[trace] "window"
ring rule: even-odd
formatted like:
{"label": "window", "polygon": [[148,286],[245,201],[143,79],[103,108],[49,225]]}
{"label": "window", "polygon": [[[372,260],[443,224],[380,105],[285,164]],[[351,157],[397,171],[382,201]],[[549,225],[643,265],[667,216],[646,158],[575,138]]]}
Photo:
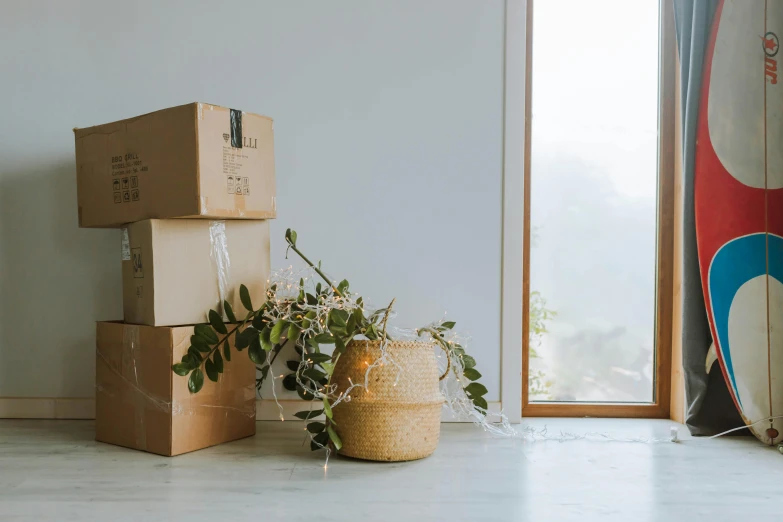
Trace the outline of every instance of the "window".
{"label": "window", "polygon": [[523,415],[665,416],[667,412],[671,328],[672,217],[674,57],[671,13],[655,0],[602,0],[594,3],[581,0],[551,0],[528,3],[527,110],[529,114],[525,198],[525,333],[523,393]]}

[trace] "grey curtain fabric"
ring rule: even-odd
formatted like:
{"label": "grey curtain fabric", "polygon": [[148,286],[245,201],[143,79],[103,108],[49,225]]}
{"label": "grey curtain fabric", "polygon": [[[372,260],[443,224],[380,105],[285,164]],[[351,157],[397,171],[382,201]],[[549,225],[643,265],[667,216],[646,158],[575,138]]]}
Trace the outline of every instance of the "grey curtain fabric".
{"label": "grey curtain fabric", "polygon": [[705,359],[712,340],[704,301],[699,269],[694,211],[694,165],[696,145],[696,137],[705,53],[718,0],[673,0],[680,62],[683,181],[683,274],[682,291],[683,307],[682,311],[683,329],[682,333],[683,365],[687,406],[685,422],[693,435],[709,435],[718,433],[744,424],[735,407],[721,372],[716,365],[708,376],[705,371]]}

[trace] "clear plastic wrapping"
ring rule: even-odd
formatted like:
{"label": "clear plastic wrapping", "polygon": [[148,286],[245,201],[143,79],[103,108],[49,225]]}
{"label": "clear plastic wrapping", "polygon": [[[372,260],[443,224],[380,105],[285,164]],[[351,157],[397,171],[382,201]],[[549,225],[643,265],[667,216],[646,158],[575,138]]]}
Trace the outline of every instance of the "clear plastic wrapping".
{"label": "clear plastic wrapping", "polygon": [[219,300],[219,306],[218,310],[223,311],[223,303],[227,298],[229,285],[231,264],[228,252],[225,221],[211,221],[209,228],[210,242],[211,246],[210,255],[217,272],[217,281]]}
{"label": "clear plastic wrapping", "polygon": [[255,432],[255,384],[254,367],[249,359],[241,359],[227,366],[218,383],[206,382],[203,390],[197,394],[190,393],[187,386],[187,378],[174,374],[171,369],[172,361],[179,360],[189,345],[188,341],[193,333],[193,327],[154,327],[113,322],[98,323],[96,358],[96,438],[101,441],[166,455],[174,455],[251,435]]}

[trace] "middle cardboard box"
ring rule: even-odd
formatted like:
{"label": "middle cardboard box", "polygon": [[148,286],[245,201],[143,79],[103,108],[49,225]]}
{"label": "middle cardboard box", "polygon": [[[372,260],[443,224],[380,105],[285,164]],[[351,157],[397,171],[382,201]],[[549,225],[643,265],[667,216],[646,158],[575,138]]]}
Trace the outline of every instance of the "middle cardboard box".
{"label": "middle cardboard box", "polygon": [[227,300],[239,317],[245,315],[239,294],[240,284],[247,285],[253,303],[263,303],[270,274],[270,243],[269,222],[237,220],[215,221],[196,219],[150,219],[126,225],[122,230],[122,261],[124,322],[154,326],[189,325],[206,322],[209,309],[221,310],[222,300]]}

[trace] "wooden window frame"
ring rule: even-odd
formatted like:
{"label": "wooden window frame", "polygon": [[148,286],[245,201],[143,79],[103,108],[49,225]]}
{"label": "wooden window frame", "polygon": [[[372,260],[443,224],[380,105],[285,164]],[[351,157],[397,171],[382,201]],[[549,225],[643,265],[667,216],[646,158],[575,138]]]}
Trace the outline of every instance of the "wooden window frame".
{"label": "wooden window frame", "polygon": [[527,0],[526,11],[525,79],[524,164],[523,248],[522,253],[523,272],[522,287],[522,417],[583,417],[670,418],[671,387],[674,268],[675,147],[676,51],[673,8],[672,0],[659,0],[659,55],[658,184],[657,203],[658,209],[656,309],[655,332],[655,366],[654,399],[652,403],[529,402],[529,349],[530,247],[530,199],[531,173],[530,169],[531,131],[533,0]]}

